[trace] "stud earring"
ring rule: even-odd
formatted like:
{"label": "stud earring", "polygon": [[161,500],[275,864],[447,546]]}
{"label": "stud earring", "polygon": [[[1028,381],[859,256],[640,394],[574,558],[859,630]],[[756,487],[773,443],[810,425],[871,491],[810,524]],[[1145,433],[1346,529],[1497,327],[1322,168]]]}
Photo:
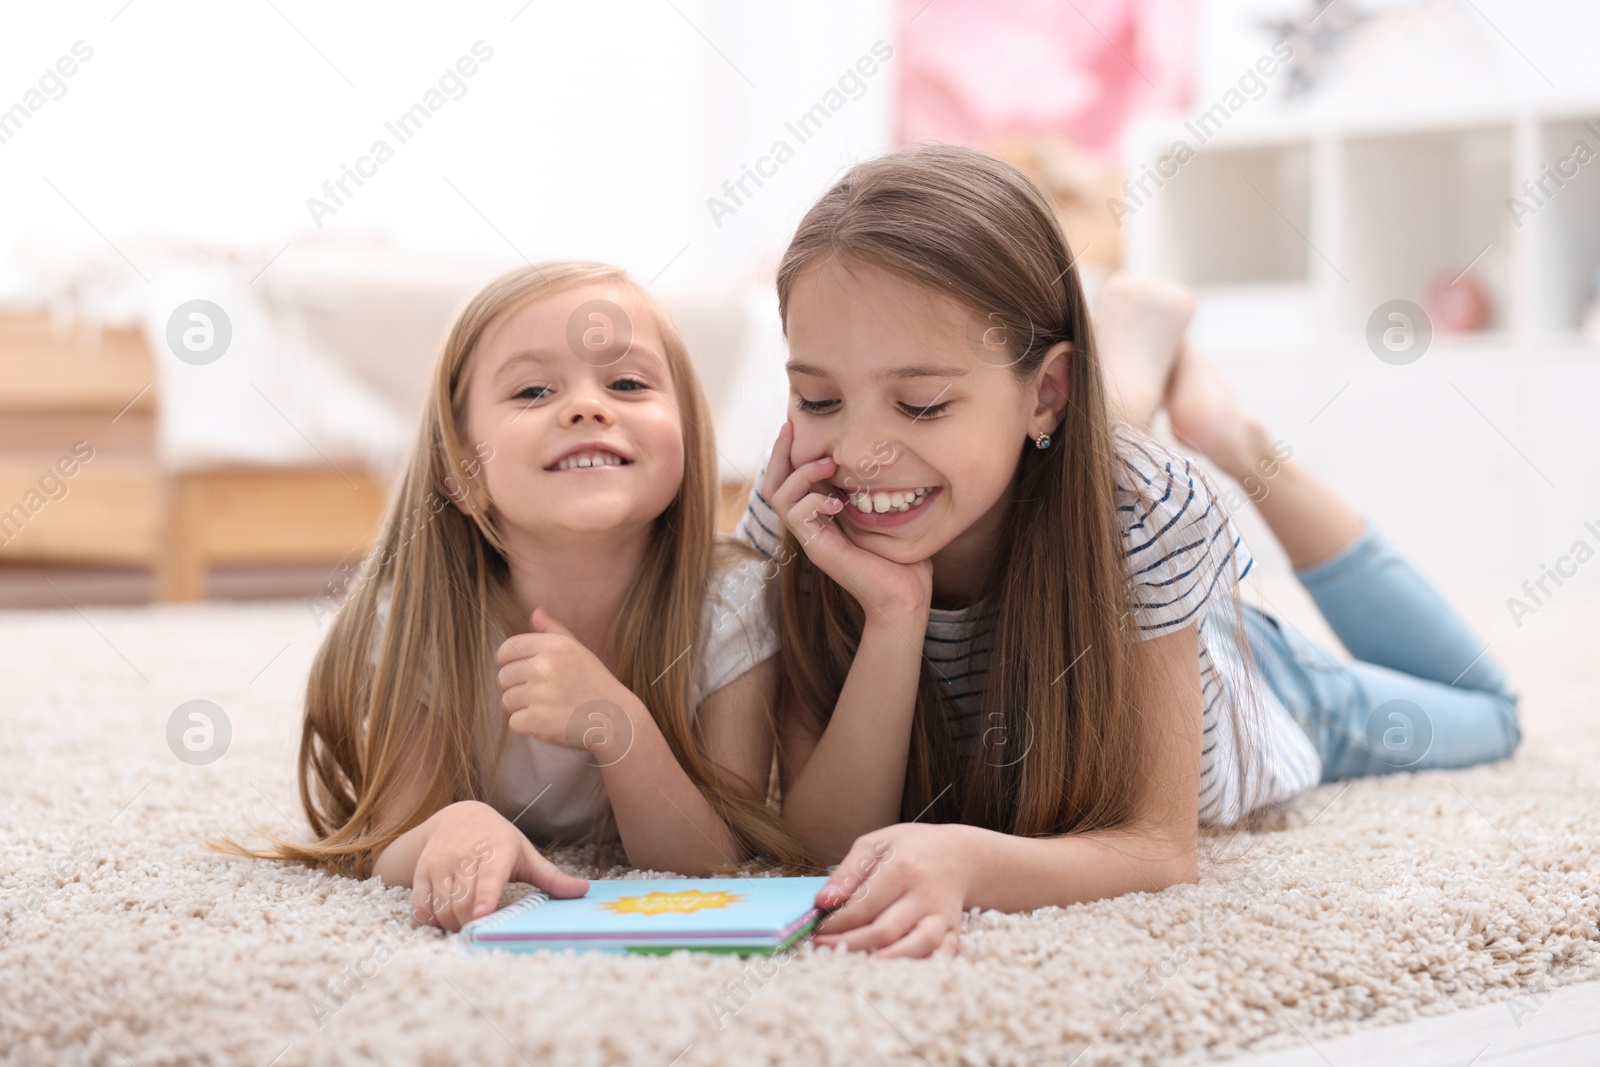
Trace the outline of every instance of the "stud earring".
{"label": "stud earring", "polygon": [[1051,440],[1047,434],[1041,432],[1035,440],[1035,445],[1038,450],[1042,450],[1046,449],[1050,446]]}

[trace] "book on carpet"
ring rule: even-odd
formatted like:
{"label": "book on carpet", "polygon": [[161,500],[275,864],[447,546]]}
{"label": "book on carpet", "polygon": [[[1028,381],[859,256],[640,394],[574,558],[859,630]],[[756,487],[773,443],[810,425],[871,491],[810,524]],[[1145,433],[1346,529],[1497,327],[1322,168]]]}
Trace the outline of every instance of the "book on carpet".
{"label": "book on carpet", "polygon": [[507,907],[465,924],[460,934],[469,944],[492,949],[520,952],[572,950],[659,955],[679,949],[747,955],[768,955],[782,952],[811,934],[825,914],[813,904],[826,876],[775,878],[658,879],[654,880],[592,879],[585,897],[555,900],[538,889]]}

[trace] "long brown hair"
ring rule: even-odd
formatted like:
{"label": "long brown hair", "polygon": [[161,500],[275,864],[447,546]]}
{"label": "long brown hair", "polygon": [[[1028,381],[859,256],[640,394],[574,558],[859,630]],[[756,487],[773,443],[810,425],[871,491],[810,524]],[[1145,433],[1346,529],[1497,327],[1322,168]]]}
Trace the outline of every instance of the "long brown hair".
{"label": "long brown hair", "polygon": [[[531,301],[580,285],[609,282],[631,291],[655,319],[677,394],[685,453],[684,477],[676,497],[659,518],[623,615],[622,680],[648,707],[680,764],[730,826],[746,853],[802,868],[809,859],[764,802],[739,793],[704,755],[693,737],[689,716],[692,662],[680,650],[703,646],[700,631],[716,545],[716,456],[707,406],[684,344],[665,311],[623,271],[601,263],[558,261],[513,270],[490,283],[461,310],[442,349],[415,449],[379,541],[367,557],[311,668],[299,756],[299,793],[316,842],[299,844],[277,840],[265,852],[224,843],[228,852],[308,863],[342,873],[367,876],[377,855],[400,835],[451,802],[489,799],[507,728],[484,714],[497,646],[515,627],[502,537],[491,514],[479,457],[462,432],[473,353],[492,322]],[[425,783],[412,809],[378,818],[380,804],[416,780]],[[589,836],[600,840],[611,823],[609,813]],[[378,618],[387,599],[387,624]]]}
{"label": "long brown hair", "polygon": [[[985,756],[960,764],[947,727],[947,695],[927,659],[922,664],[901,809],[901,819],[967,823],[1028,836],[1113,828],[1129,821],[1142,786],[1151,738],[1129,685],[1140,658],[1127,566],[1117,513],[1118,450],[1091,324],[1071,250],[1053,211],[1037,187],[1012,166],[970,149],[940,145],[907,149],[854,166],[806,213],[781,262],[776,283],[786,333],[793,285],[804,268],[826,257],[878,268],[958,300],[1003,334],[1017,379],[1030,381],[1053,344],[1072,343],[1068,410],[1046,451],[1019,440],[1017,467],[981,613],[994,615],[983,715]],[[811,563],[785,528],[781,588],[781,670],[790,701],[825,724],[840,692],[862,635],[864,615],[855,598]]]}

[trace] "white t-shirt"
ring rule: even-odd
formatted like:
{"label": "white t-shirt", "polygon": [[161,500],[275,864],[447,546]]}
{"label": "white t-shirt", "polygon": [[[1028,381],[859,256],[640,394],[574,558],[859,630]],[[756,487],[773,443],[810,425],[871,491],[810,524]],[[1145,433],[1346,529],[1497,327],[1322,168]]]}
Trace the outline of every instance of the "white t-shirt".
{"label": "white t-shirt", "polygon": [[[496,774],[494,793],[488,802],[537,842],[572,840],[584,835],[608,809],[602,771],[590,762],[586,751],[508,732]],[[779,645],[767,599],[769,561],[747,558],[720,569],[710,581],[703,616],[703,646],[685,653],[694,657],[688,711],[691,724],[701,702],[775,654]],[[484,705],[489,737],[497,739],[507,720],[497,684],[497,666],[492,659],[485,666]],[[379,602],[374,644],[388,618],[389,599],[387,590]],[[490,630],[495,649],[508,636]]]}
{"label": "white t-shirt", "polygon": [[[1116,437],[1119,459],[1117,486],[1118,514],[1135,594],[1134,616],[1142,639],[1155,638],[1196,623],[1204,711],[1199,806],[1201,821],[1231,825],[1249,810],[1286,800],[1320,781],[1321,762],[1313,744],[1267,686],[1258,682],[1247,693],[1245,668],[1229,631],[1230,592],[1254,561],[1205,474],[1181,454],[1118,425]],[[923,653],[945,685],[953,708],[948,727],[959,748],[968,758],[978,749],[994,606],[981,603],[973,608],[931,610]],[[781,530],[778,515],[756,489],[734,535],[768,556],[776,554]],[[1260,710],[1258,727],[1249,730],[1243,697],[1253,696]],[[1253,769],[1241,784],[1236,754],[1243,743]]]}

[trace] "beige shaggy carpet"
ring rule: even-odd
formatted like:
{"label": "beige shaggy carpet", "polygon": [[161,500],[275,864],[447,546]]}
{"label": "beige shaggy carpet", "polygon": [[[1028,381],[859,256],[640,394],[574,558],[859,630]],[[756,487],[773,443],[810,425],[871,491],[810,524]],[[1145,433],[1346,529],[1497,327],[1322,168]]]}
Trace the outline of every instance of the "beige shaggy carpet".
{"label": "beige shaggy carpet", "polygon": [[[955,961],[880,961],[807,947],[779,966],[688,954],[659,958],[469,956],[453,938],[409,925],[407,892],[203,852],[203,836],[299,823],[291,771],[300,693],[319,632],[305,604],[0,613],[0,775],[7,800],[0,815],[0,1054],[13,1063],[290,1065],[312,1063],[632,1064],[641,1067],[766,1063],[1093,1064],[1204,1060],[1513,997],[1600,975],[1600,833],[1600,695],[1591,607],[1555,603],[1515,634],[1486,605],[1478,616],[1525,693],[1526,743],[1503,765],[1324,786],[1296,802],[1275,829],[1252,836],[1248,857],[1206,862],[1201,885],[1025,915],[970,913]],[[208,766],[180,762],[167,742],[168,719],[189,700],[214,701],[232,726],[226,754]]]}

